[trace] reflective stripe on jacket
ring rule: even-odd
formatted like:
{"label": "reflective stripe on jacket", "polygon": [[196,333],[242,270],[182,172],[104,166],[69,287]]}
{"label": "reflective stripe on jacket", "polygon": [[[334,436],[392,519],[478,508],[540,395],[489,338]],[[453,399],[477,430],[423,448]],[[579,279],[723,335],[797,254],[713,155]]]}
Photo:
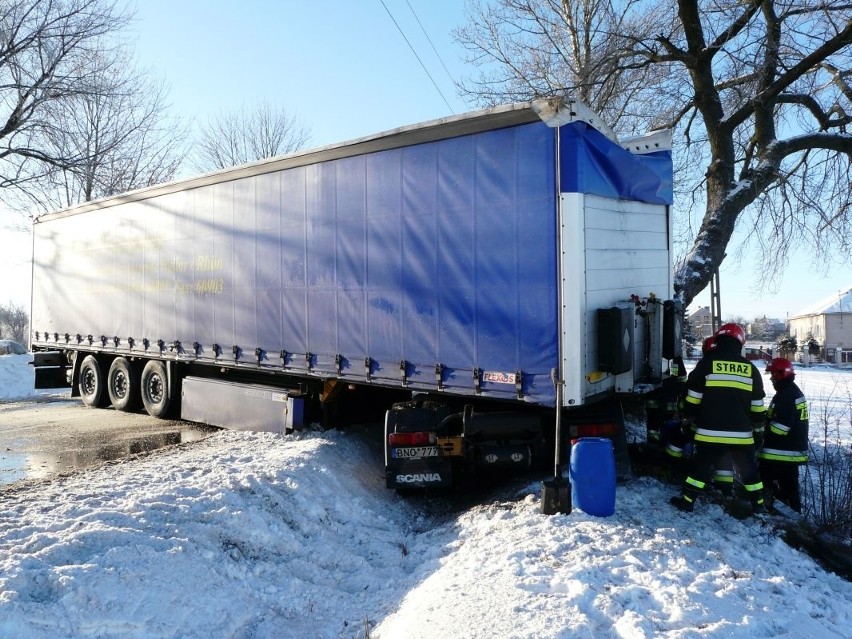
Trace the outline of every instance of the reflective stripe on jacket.
{"label": "reflective stripe on jacket", "polygon": [[739,343],[731,339],[720,339],[716,348],[699,361],[687,379],[683,410],[685,416],[695,421],[695,442],[729,445],[750,445],[754,444],[753,433],[755,428],[761,429],[765,416],[763,380],[757,368],[741,354]]}
{"label": "reflective stripe on jacket", "polygon": [[807,402],[802,392],[792,379],[776,382],[776,393],[771,402],[767,414],[767,427],[765,433],[764,446],[759,453],[760,459],[798,464],[807,463],[809,415]]}

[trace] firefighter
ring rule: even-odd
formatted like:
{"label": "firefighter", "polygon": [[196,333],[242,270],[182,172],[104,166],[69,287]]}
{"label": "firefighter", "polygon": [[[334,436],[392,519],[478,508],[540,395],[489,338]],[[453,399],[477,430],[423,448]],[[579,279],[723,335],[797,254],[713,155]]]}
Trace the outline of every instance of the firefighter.
{"label": "firefighter", "polygon": [[[685,371],[679,381],[678,399],[672,413],[663,424],[660,438],[666,453],[672,460],[675,465],[679,466],[690,455],[694,432],[693,426],[689,420],[685,420],[681,417],[685,394],[685,384],[687,377]],[[715,336],[710,336],[702,342],[702,359],[715,347]]]}
{"label": "firefighter", "polygon": [[[713,482],[723,498],[729,498],[733,496],[735,477],[733,462],[730,455],[725,455],[716,462]],[[704,340],[702,347],[702,352],[703,356],[716,349],[716,337],[713,335]]]}
{"label": "firefighter", "polygon": [[703,340],[702,345],[702,357],[704,357],[710,352],[716,348],[716,335],[711,335]]}
{"label": "firefighter", "polygon": [[763,486],[755,459],[755,429],[761,430],[765,418],[764,393],[762,378],[756,367],[741,354],[745,341],[745,332],[739,324],[725,323],[715,333],[716,347],[698,362],[688,377],[682,415],[695,423],[695,452],[688,464],[687,475],[680,494],[669,501],[681,511],[692,512],[696,498],[712,478],[714,468],[724,468],[725,455],[729,455],[752,504],[752,511],[756,514],[765,512]]}
{"label": "firefighter", "polygon": [[795,374],[792,363],[784,358],[776,358],[771,360],[767,370],[776,393],[770,403],[767,415],[763,445],[758,454],[760,471],[765,484],[768,498],[775,498],[783,502],[796,512],[802,512],[799,485],[799,467],[807,462],[809,418],[806,398],[795,382]]}
{"label": "firefighter", "polygon": [[677,419],[678,407],[678,400],[681,395],[686,379],[686,371],[682,357],[675,357],[670,363],[668,375],[663,378],[660,388],[648,394],[645,407],[646,411],[646,420],[647,442],[660,445],[665,443],[663,434],[667,425],[673,420]]}
{"label": "firefighter", "polygon": [[[680,417],[682,411],[684,400],[683,396],[679,399],[677,410],[678,414],[677,419],[669,420],[664,424],[661,437],[666,453],[675,467],[684,473],[693,451],[694,429],[693,423]],[[733,495],[734,482],[735,478],[732,461],[729,455],[725,455],[723,459],[718,460],[712,482],[724,500]],[[716,348],[715,334],[703,339],[702,346],[702,359]],[[685,396],[685,386],[686,376],[683,377],[683,394]]]}

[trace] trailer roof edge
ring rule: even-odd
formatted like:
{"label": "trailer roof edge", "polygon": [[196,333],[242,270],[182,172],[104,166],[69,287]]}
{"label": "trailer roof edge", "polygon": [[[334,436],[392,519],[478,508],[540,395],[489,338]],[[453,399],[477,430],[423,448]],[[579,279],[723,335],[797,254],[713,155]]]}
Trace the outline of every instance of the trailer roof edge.
{"label": "trailer roof edge", "polygon": [[557,127],[572,121],[584,121],[599,130],[616,143],[617,139],[612,131],[584,103],[562,96],[555,96],[493,107],[404,126],[352,140],[265,159],[200,175],[151,186],[85,203],[34,217],[33,223],[64,217],[177,192],[300,166],[385,150],[404,147],[523,124],[542,120],[550,127]]}

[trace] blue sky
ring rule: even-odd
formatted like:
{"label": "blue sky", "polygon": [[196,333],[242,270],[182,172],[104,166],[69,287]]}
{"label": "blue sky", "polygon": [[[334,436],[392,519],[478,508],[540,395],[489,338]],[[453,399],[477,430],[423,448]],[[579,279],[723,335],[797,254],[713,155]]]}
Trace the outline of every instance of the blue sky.
{"label": "blue sky", "polygon": [[[463,63],[463,50],[455,43],[450,32],[465,23],[464,0],[241,0],[138,0],[136,17],[130,29],[140,65],[161,76],[168,85],[174,113],[201,123],[217,112],[251,107],[264,100],[288,108],[312,133],[311,146],[321,146],[474,109],[458,96],[452,81],[475,75],[476,69]],[[852,285],[852,268],[836,268],[826,277],[813,268],[805,255],[798,255],[789,268],[777,293],[765,290],[753,264],[726,261],[721,271],[722,316],[740,315],[749,319],[764,314],[780,319]],[[22,255],[5,258],[28,279],[28,239],[15,243]],[[389,10],[431,75],[427,74],[389,15]],[[27,303],[28,292],[15,288],[11,297],[20,303]],[[699,296],[692,306],[709,305],[709,290]]]}
{"label": "blue sky", "polygon": [[[800,311],[842,291],[847,291],[852,285],[852,269],[848,267],[835,267],[825,274],[811,264],[810,258],[800,252],[791,260],[778,290],[774,292],[767,288],[754,259],[738,264],[728,257],[720,269],[720,299],[723,319],[739,316],[749,320],[765,315],[770,318],[784,320]],[[701,306],[711,306],[709,285],[694,301],[689,310],[694,310]]]}
{"label": "blue sky", "polygon": [[[367,0],[260,1],[140,0],[133,30],[138,36],[138,61],[166,77],[175,111],[202,122],[218,111],[250,107],[264,100],[286,107],[312,131],[312,146],[320,146],[452,114],[471,110],[458,96],[444,64],[455,81],[471,70],[462,64],[460,48],[453,42],[450,31],[464,23],[463,1]],[[388,14],[389,10],[438,86],[437,90]]]}

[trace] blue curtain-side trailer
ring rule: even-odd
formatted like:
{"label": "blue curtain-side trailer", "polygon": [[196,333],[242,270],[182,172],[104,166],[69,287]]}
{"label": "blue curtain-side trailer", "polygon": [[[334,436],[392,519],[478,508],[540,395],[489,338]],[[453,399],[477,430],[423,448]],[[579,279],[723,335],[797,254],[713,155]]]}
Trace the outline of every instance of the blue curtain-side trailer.
{"label": "blue curtain-side trailer", "polygon": [[341,420],[357,409],[381,410],[385,416],[385,473],[390,488],[449,486],[463,473],[524,469],[553,459],[554,428],[564,419],[566,436],[604,435],[623,440],[617,397],[652,390],[662,382],[665,361],[680,355],[680,310],[671,300],[671,233],[672,171],[669,134],[660,132],[622,143],[579,101],[555,97],[483,110],[124,194],[39,217],[34,221],[32,335],[38,385],[56,385],[63,377],[87,405],[150,412],[231,428],[288,431],[314,419]]}

